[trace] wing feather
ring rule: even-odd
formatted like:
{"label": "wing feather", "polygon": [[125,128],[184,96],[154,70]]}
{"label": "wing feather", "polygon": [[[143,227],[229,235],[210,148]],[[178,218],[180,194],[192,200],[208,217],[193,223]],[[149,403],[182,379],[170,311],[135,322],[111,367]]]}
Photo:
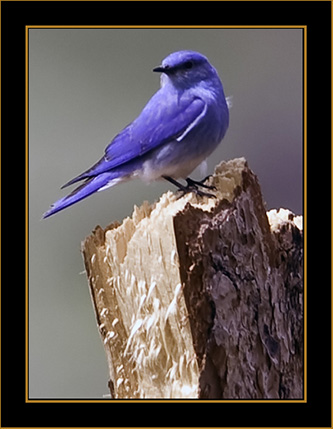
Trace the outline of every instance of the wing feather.
{"label": "wing feather", "polygon": [[206,103],[199,97],[182,99],[175,96],[167,96],[162,90],[163,88],[155,94],[145,107],[137,119],[130,124],[116,136],[106,148],[103,158],[85,172],[68,182],[63,187],[68,186],[78,181],[103,173],[137,158],[163,144],[173,140],[181,141],[202,118],[207,108]]}

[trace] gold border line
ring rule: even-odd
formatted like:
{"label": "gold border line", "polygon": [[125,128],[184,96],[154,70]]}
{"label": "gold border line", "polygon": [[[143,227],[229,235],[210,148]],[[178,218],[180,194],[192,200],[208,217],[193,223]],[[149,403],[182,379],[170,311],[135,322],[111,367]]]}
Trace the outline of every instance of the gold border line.
{"label": "gold border line", "polygon": [[176,25],[172,26],[168,25],[163,25],[159,26],[155,25],[116,25],[112,26],[104,25],[97,26],[81,25],[76,26],[66,25],[30,25],[25,28],[32,29],[303,29],[307,27],[304,25],[288,25],[284,26],[278,25],[248,26],[227,25],[223,26],[213,25],[190,26],[184,25]]}
{"label": "gold border line", "polygon": [[304,375],[304,399],[307,403],[307,27],[305,27],[303,31],[303,152],[304,150],[303,157],[303,253],[303,275],[304,289],[303,302],[304,306],[303,311],[304,343],[303,341],[304,353],[304,363],[303,367]]}
{"label": "gold border line", "polygon": [[[307,403],[307,273],[306,269],[307,263],[307,199],[306,195],[307,189],[307,116],[307,25],[269,26],[143,26],[73,26],[63,25],[64,26],[29,25],[25,26],[25,82],[26,86],[25,93],[25,106],[26,110],[25,117],[25,150],[26,182],[25,189],[26,195],[25,204],[26,216],[25,227],[26,225],[25,246],[26,255],[25,262],[25,273],[26,277],[25,290],[26,295],[25,304],[26,313],[25,318],[26,325],[25,330],[26,339],[25,344],[25,367],[26,371],[25,382],[25,402],[30,403],[143,403],[269,403]],[[303,29],[303,128],[304,132],[303,139],[303,203],[304,211],[303,215],[304,269],[304,347],[303,355],[304,359],[303,399],[292,399],[288,400],[278,399],[259,399],[229,400],[225,399],[219,400],[185,399],[113,399],[109,398],[101,399],[29,399],[29,378],[28,374],[29,366],[29,358],[28,354],[29,350],[28,313],[29,307],[28,294],[29,290],[28,283],[28,208],[29,188],[28,190],[29,162],[28,153],[29,147],[28,134],[29,106],[28,91],[29,75],[28,77],[29,55],[29,29],[234,29]],[[332,268],[333,266],[333,253],[332,255]],[[332,329],[333,327],[333,316],[332,318]],[[332,114],[332,124],[333,122],[333,112]]]}
{"label": "gold border line", "polygon": [[29,341],[28,332],[28,328],[29,294],[29,290],[28,286],[29,282],[29,260],[28,256],[29,250],[29,214],[28,210],[29,192],[29,158],[28,154],[29,149],[28,136],[29,119],[28,102],[28,86],[29,82],[28,67],[28,58],[29,54],[28,47],[28,27],[26,27],[25,32],[26,39],[25,42],[25,122],[26,120],[25,127],[25,166],[26,170],[25,177],[25,208],[26,212],[25,219],[26,236],[25,251],[26,255],[25,262],[25,295],[25,316],[26,320],[25,327],[25,351],[26,355],[25,360],[26,388],[26,402],[28,397],[28,377],[29,369],[28,365],[29,361],[28,351]]}
{"label": "gold border line", "polygon": [[[0,30],[0,89],[1,87],[1,81],[2,83],[1,74],[1,69],[2,61],[1,63],[2,54],[1,50],[2,44],[2,39],[1,34],[2,32]],[[2,397],[1,393],[2,389],[2,385],[1,383],[0,390],[0,424],[1,426]],[[1,360],[2,352],[2,341],[0,341],[0,380],[1,378],[1,372],[2,364]],[[0,192],[1,196],[0,201],[0,218],[1,220],[1,209],[2,191],[1,193],[2,188],[1,175],[0,176]],[[1,249],[2,245],[0,247],[0,267],[1,279],[2,277],[2,266],[1,262],[2,258]],[[2,282],[0,280],[0,308],[2,308],[1,293]],[[1,121],[2,115],[0,114],[0,136],[2,135],[2,126],[1,128],[2,123]],[[2,243],[2,230],[1,226],[0,227],[0,239],[1,245]],[[2,328],[1,317],[0,318],[0,338],[1,336]],[[1,4],[0,7],[0,22],[2,22],[1,8]],[[2,101],[0,104],[0,112],[2,107]],[[0,148],[1,148],[2,142],[2,141],[1,137],[0,138],[1,142],[0,144]],[[0,151],[0,161],[1,159],[1,150]],[[1,224],[2,226],[2,222],[0,221],[0,226]]]}
{"label": "gold border line", "polygon": [[333,96],[333,57],[332,53],[333,41],[333,25],[332,27],[333,19],[333,4],[331,1],[331,427],[333,424],[333,337],[332,339],[333,331],[333,250],[332,246],[333,240],[333,187],[333,169],[332,171],[333,163],[333,102],[332,104]]}

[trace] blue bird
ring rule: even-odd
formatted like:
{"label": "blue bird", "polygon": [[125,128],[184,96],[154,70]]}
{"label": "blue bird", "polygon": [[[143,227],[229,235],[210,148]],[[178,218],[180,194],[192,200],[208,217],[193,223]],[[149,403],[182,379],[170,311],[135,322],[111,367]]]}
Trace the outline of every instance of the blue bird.
{"label": "blue bird", "polygon": [[[198,187],[210,188],[202,182],[193,181],[188,176],[195,168],[211,154],[221,141],[225,134],[229,123],[229,111],[222,84],[216,70],[201,53],[186,50],[172,53],[163,60],[161,65],[152,70],[161,73],[161,87],[149,101],[138,117],[118,134],[105,149],[104,156],[89,169],[65,184],[63,188],[80,181],[85,181],[72,192],[52,205],[43,217],[46,218],[66,208],[96,192],[104,190],[126,180],[139,178],[147,182],[164,178],[185,192],[193,191],[200,195],[211,195],[199,190]],[[176,181],[180,178],[186,179],[187,183],[186,187]]]}

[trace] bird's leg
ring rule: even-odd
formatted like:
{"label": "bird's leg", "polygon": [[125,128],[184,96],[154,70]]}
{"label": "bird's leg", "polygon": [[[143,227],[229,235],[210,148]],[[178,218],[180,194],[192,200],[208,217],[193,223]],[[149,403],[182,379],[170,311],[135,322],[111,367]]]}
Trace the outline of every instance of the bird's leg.
{"label": "bird's leg", "polygon": [[178,190],[180,190],[184,192],[185,193],[189,192],[188,190],[188,186],[186,187],[180,183],[178,182],[174,179],[172,177],[163,175],[162,177],[166,180],[173,184],[174,185],[178,187]]}
{"label": "bird's leg", "polygon": [[189,187],[190,186],[195,186],[195,187],[199,186],[207,189],[216,190],[216,187],[212,185],[206,185],[204,182],[212,176],[210,174],[203,179],[199,181],[196,181],[188,177],[186,180]]}
{"label": "bird's leg", "polygon": [[[202,186],[201,182],[197,182],[192,180],[192,179],[187,178],[186,180],[187,182],[187,186],[185,186],[178,182],[174,179],[168,176],[161,176],[165,179],[174,185],[178,187],[178,190],[182,191],[184,196],[186,193],[193,192],[199,196],[216,197],[214,194],[207,193],[199,190],[197,185],[211,189],[214,189],[214,187],[210,187],[206,185]],[[205,181],[206,179],[202,180]]]}

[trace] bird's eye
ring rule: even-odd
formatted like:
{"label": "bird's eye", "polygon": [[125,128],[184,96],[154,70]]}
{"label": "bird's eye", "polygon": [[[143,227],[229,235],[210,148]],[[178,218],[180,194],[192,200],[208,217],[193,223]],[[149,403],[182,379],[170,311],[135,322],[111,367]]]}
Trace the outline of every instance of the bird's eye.
{"label": "bird's eye", "polygon": [[184,68],[189,69],[191,69],[193,67],[193,63],[192,61],[188,61],[184,63]]}

